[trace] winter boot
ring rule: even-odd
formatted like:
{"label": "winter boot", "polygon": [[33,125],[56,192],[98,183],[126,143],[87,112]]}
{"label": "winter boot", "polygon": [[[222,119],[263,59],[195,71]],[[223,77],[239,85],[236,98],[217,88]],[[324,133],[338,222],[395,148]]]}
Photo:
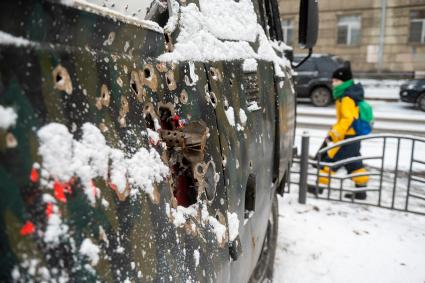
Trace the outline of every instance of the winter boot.
{"label": "winter boot", "polygon": [[335,171],[331,171],[329,167],[327,166],[324,167],[324,168],[320,170],[319,175],[319,183],[322,185],[329,185],[330,181],[328,177],[329,175],[329,170],[332,176],[333,175],[335,174]]}
{"label": "winter boot", "polygon": [[[365,200],[367,198],[367,194],[366,191],[362,191],[358,192],[354,192],[354,199],[361,200]],[[343,196],[346,198],[352,199],[353,198],[353,194],[352,193],[348,193]],[[356,183],[356,188],[364,188],[367,186],[365,185],[357,185]]]}

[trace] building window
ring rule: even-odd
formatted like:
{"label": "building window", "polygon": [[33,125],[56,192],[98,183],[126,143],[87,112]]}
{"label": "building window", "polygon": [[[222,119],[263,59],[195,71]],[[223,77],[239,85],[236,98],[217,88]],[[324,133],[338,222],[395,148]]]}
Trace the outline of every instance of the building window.
{"label": "building window", "polygon": [[337,31],[337,44],[346,45],[358,45],[360,44],[361,16],[343,16],[338,18]]}
{"label": "building window", "polygon": [[422,10],[418,11],[411,11],[410,16],[410,26],[409,41],[413,43],[425,43],[425,10]]}
{"label": "building window", "polygon": [[293,24],[292,20],[288,19],[281,21],[282,27],[283,36],[283,40],[286,44],[291,45],[292,45],[293,35]]}

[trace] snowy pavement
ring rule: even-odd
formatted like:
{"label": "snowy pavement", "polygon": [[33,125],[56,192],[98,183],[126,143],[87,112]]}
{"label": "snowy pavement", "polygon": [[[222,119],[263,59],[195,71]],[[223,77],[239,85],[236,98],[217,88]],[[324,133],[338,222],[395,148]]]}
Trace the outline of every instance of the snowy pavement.
{"label": "snowy pavement", "polygon": [[341,283],[359,283],[363,282],[384,283],[398,282],[421,283],[425,282],[425,269],[423,268],[425,260],[425,216],[392,211],[385,209],[345,203],[320,200],[309,198],[306,205],[301,205],[297,203],[296,189],[293,192],[279,199],[279,231],[274,280],[275,282],[296,283]]}
{"label": "snowy pavement", "polygon": [[[298,185],[291,185],[291,193],[279,199],[279,232],[276,256],[274,282],[297,283],[369,283],[390,283],[394,282],[425,283],[425,216],[359,204],[317,199],[308,194],[307,205],[297,204]],[[388,125],[388,129],[395,133],[402,132],[410,127],[413,133],[425,133],[425,113],[417,110],[410,104],[398,102],[398,87],[404,81],[390,81],[362,80],[366,90],[366,95],[373,107],[377,121]],[[301,102],[298,106],[297,130],[295,143],[300,151],[302,133],[306,131],[310,134],[310,157],[316,153],[334,120],[334,105],[324,108],[315,107]],[[383,140],[375,139],[362,142],[362,156],[378,156],[386,152],[383,166],[385,170],[382,194],[382,204],[391,206],[393,187],[393,179],[397,156],[397,139],[388,139],[385,152],[383,148]],[[403,209],[405,204],[407,181],[406,173],[410,168],[412,141],[402,140],[400,144],[400,153],[398,167],[400,173],[396,187],[396,196],[395,207]],[[416,142],[414,159],[425,160],[425,143]],[[380,159],[364,161],[369,171],[380,169],[382,164]],[[412,192],[425,196],[424,184],[412,183]],[[425,169],[425,165],[417,164],[411,168],[414,173],[423,176]],[[415,211],[425,211],[425,201],[411,202]],[[377,201],[378,192],[368,192],[368,199],[363,203],[372,203]],[[370,186],[379,186],[378,176],[371,176]],[[331,192],[331,198],[338,198],[340,192]],[[337,175],[345,175],[344,168]],[[295,182],[298,174],[292,174]],[[311,125],[313,121],[322,126]],[[315,176],[309,176],[310,181]],[[298,169],[296,164],[293,170]],[[303,119],[307,119],[303,125]]]}

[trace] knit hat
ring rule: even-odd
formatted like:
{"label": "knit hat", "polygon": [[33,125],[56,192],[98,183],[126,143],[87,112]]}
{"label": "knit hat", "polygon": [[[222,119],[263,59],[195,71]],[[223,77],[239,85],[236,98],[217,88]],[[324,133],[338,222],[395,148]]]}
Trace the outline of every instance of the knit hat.
{"label": "knit hat", "polygon": [[344,82],[352,79],[352,75],[351,68],[348,66],[343,66],[345,67],[341,67],[335,70],[332,76],[332,78],[338,79]]}

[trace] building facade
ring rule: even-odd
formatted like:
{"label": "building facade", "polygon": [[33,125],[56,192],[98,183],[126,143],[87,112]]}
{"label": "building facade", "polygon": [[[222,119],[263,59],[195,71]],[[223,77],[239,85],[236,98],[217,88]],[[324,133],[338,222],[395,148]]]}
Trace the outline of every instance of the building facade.
{"label": "building facade", "polygon": [[[331,53],[351,61],[352,69],[358,73],[377,72],[407,74],[418,74],[425,71],[425,0],[319,0],[319,36],[317,44],[314,50],[315,53]],[[306,53],[299,48],[297,43],[298,37],[298,13],[300,0],[279,0],[279,6],[281,17],[284,40],[290,45],[294,47],[294,53]]]}

